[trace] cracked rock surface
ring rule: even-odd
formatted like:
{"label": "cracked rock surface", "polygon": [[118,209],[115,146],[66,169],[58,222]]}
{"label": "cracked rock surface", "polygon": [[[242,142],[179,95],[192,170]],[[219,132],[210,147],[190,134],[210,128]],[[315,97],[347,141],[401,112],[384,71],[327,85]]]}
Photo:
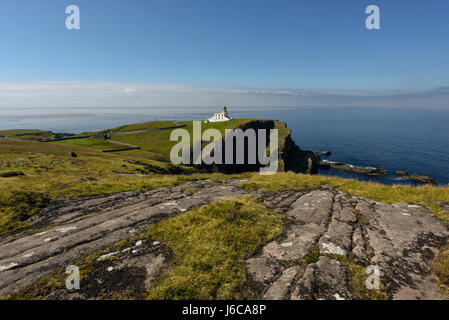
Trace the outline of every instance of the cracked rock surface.
{"label": "cracked rock surface", "polygon": [[[349,264],[363,267],[374,266],[378,268],[381,282],[388,298],[397,299],[441,299],[436,277],[432,274],[433,260],[448,238],[449,232],[447,226],[435,218],[430,211],[419,205],[403,203],[387,204],[359,197],[351,196],[343,192],[327,188],[299,194],[285,210],[285,214],[292,220],[282,240],[269,242],[258,254],[246,261],[248,280],[251,290],[249,296],[253,298],[276,299],[350,299],[361,298],[356,295]],[[305,259],[312,252],[317,252],[310,262]]]}
{"label": "cracked rock surface", "polygon": [[[109,247],[112,243],[129,238],[142,232],[158,221],[176,216],[193,208],[221,200],[249,195],[259,197],[267,208],[284,215],[289,222],[283,236],[278,240],[269,242],[257,253],[246,260],[248,297],[278,300],[287,299],[360,299],[354,287],[353,274],[349,265],[364,268],[375,266],[378,270],[385,295],[393,299],[441,299],[436,277],[432,274],[433,260],[449,237],[448,227],[433,216],[431,212],[419,205],[404,203],[386,204],[355,196],[326,187],[311,191],[285,191],[273,194],[244,190],[238,187],[245,180],[231,180],[223,184],[215,184],[210,181],[198,181],[177,187],[137,192],[128,192],[98,197],[54,201],[30,220],[41,233],[16,235],[0,242],[0,297],[19,290],[53,271],[64,268],[89,255]],[[49,295],[47,299],[92,299],[101,295],[114,299],[114,288],[129,291],[129,298],[138,298],[148,290],[153,280],[172,264],[171,249],[161,243],[145,241],[128,250],[109,253],[88,276],[83,289],[75,293],[59,290]]]}

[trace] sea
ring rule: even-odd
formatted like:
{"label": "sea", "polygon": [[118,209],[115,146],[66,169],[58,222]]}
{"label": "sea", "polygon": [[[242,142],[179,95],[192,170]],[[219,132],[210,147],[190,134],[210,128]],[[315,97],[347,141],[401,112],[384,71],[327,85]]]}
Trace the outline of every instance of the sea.
{"label": "sea", "polygon": [[[449,185],[449,111],[417,109],[346,107],[232,107],[227,108],[233,118],[253,118],[274,119],[285,121],[292,130],[292,138],[301,149],[320,152],[326,150],[333,154],[325,159],[346,163],[356,166],[368,166],[386,169],[388,176],[372,177],[334,169],[320,169],[320,174],[391,184],[415,184],[409,180],[404,180],[396,174],[396,169],[429,176],[437,180],[440,185]],[[0,130],[13,129],[38,129],[56,132],[77,133],[107,129],[126,124],[158,120],[169,120],[174,119],[180,121],[207,119],[222,108],[212,107],[190,108],[184,107],[141,107],[137,108],[16,108],[12,109],[0,108]]]}

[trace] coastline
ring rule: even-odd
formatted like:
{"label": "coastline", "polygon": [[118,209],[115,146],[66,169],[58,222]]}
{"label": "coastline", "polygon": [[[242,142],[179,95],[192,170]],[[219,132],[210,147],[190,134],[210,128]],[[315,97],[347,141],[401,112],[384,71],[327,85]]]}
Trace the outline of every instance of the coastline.
{"label": "coastline", "polygon": [[[284,121],[276,121],[278,127],[286,132],[280,147],[281,166],[280,170],[304,173],[322,174],[327,175],[330,168],[343,172],[349,172],[357,174],[356,179],[362,180],[366,177],[375,178],[385,176],[393,177],[393,173],[385,169],[372,166],[359,166],[348,163],[323,159],[332,155],[331,151],[324,151],[320,154],[314,151],[301,150],[291,136],[295,134],[290,127],[289,129]],[[159,131],[185,127],[187,125],[176,122],[173,126],[167,125],[167,121],[152,121],[155,123],[165,124],[158,128],[131,130],[123,132],[118,131],[114,132],[114,129],[107,129],[96,132],[92,132],[88,134],[56,133],[49,131],[33,130],[39,133],[34,137],[32,130],[13,130],[1,131],[3,134],[0,139],[5,139],[9,133],[16,132],[16,138],[30,140],[34,138],[38,141],[47,143],[56,142],[69,142],[72,140],[80,140],[90,138],[96,138],[108,140],[112,144],[109,148],[101,151],[111,153],[142,149],[139,145],[112,140],[112,136],[120,136]],[[395,170],[397,177],[395,181],[403,183],[421,184],[438,184],[438,181],[432,177],[414,173],[409,175],[399,174],[406,171],[401,170]],[[273,120],[258,120],[254,119],[242,127],[243,129],[252,127],[256,129],[261,127],[260,123]],[[232,167],[227,166],[226,172],[233,173]],[[128,124],[121,127],[133,126],[137,125]],[[124,148],[116,148],[119,144]]]}

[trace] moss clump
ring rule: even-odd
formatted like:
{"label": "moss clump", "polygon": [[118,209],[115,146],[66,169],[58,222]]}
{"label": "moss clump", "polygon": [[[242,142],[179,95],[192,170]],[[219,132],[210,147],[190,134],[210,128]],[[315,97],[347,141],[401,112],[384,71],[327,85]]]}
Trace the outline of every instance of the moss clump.
{"label": "moss clump", "polygon": [[244,297],[244,287],[246,280],[246,269],[244,260],[253,254],[263,245],[281,234],[284,228],[283,216],[269,211],[253,198],[245,197],[236,199],[217,202],[188,212],[171,219],[159,222],[150,229],[148,234],[152,239],[156,239],[168,245],[173,250],[176,264],[174,268],[160,278],[148,293],[146,298],[153,299],[240,299]]}
{"label": "moss clump", "polygon": [[350,281],[352,292],[354,299],[361,300],[388,300],[389,296],[386,294],[384,285],[380,279],[380,289],[367,289],[366,282],[369,276],[366,272],[366,268],[352,262],[347,263],[345,266],[349,272],[350,276]]}
{"label": "moss clump", "polygon": [[318,262],[320,255],[319,247],[315,246],[313,247],[312,247],[309,253],[300,260],[300,264],[303,265],[307,265],[309,264]]}

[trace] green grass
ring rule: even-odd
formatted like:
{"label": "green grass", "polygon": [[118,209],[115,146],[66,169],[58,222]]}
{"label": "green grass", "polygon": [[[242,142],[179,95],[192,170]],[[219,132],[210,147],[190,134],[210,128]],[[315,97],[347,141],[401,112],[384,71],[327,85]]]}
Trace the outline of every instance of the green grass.
{"label": "green grass", "polygon": [[[94,149],[81,146],[51,143],[45,143],[18,141],[5,139],[0,141],[0,172],[15,171],[23,170],[28,178],[36,177],[45,178],[52,175],[63,174],[68,175],[100,177],[117,172],[142,173],[142,170],[151,166],[154,168],[154,173],[173,173],[177,168],[171,164],[137,157],[133,157],[126,154],[116,153],[104,153]],[[184,167],[176,167],[186,172],[195,172],[194,168]],[[78,156],[74,158],[67,155],[71,152],[75,152]]]}
{"label": "green grass", "polygon": [[308,264],[315,263],[319,261],[320,254],[319,247],[317,246],[315,246],[311,248],[310,252],[303,257],[299,262],[300,265],[307,266]]}
{"label": "green grass", "polygon": [[[125,135],[113,135],[112,140],[138,146],[142,149],[140,150],[125,151],[130,155],[136,155],[159,161],[170,162],[170,152],[172,148],[179,141],[170,141],[170,136],[173,129],[167,129],[167,130],[133,133]],[[99,132],[89,132],[80,134],[80,136],[89,135],[94,135],[100,133],[125,132],[146,129],[151,129],[173,127],[175,124],[169,121],[155,121],[128,125],[106,130]],[[91,137],[86,139],[66,140],[57,142],[59,143],[84,146],[102,150],[120,149],[126,147],[115,144],[107,139],[95,138]],[[226,129],[234,129],[256,119],[235,119],[225,122],[207,123],[201,122],[202,131],[212,128],[219,130],[224,138]],[[275,121],[276,128],[279,128],[279,140],[282,147],[286,137],[291,132],[283,122]],[[182,128],[186,130],[190,133],[192,144],[193,125],[192,121],[178,123],[185,126]]]}
{"label": "green grass", "polygon": [[131,124],[122,126],[112,129],[111,130],[110,132],[124,132],[138,130],[147,129],[151,129],[166,128],[175,126],[175,123],[171,121],[152,121],[148,122],[135,124]]}
{"label": "green grass", "polygon": [[40,140],[53,139],[54,137],[53,133],[49,132],[50,131],[45,131],[33,129],[16,129],[14,130],[6,130],[0,131],[0,134],[8,136],[9,138],[23,140]]}
{"label": "green grass", "polygon": [[257,201],[248,197],[222,201],[196,209],[171,219],[159,222],[150,229],[148,233],[152,239],[156,239],[166,244],[173,249],[176,265],[156,282],[148,293],[147,298],[152,299],[239,299],[243,298],[245,290],[246,274],[245,260],[255,253],[260,247],[283,232],[284,225],[283,216],[269,211]]}
{"label": "green grass", "polygon": [[[109,139],[101,138],[97,138],[89,137],[89,138],[66,140],[55,142],[54,143],[69,145],[74,145],[92,148],[103,151],[104,150],[114,150],[127,148],[126,146],[115,143]],[[162,162],[168,162],[166,157],[154,152],[142,150],[129,150],[125,151],[116,152],[114,153],[119,155],[134,158],[140,158]]]}
{"label": "green grass", "polygon": [[24,221],[35,214],[44,207],[48,199],[43,193],[31,191],[29,192],[21,190],[18,190],[14,192],[7,191],[0,194],[0,235],[2,235],[30,226],[30,223]]}
{"label": "green grass", "polygon": [[84,132],[80,134],[79,134],[75,136],[79,136],[94,135],[104,133],[112,133],[132,131],[137,130],[150,129],[154,129],[171,127],[175,126],[175,123],[171,121],[151,121],[147,122],[139,123],[135,124],[131,124],[125,125],[110,129],[108,129],[100,131]]}
{"label": "green grass", "polygon": [[305,175],[301,175],[289,172],[290,173],[278,173],[274,175],[266,176],[261,175],[257,174],[253,175],[250,180],[242,185],[243,188],[249,190],[258,190],[266,192],[275,192],[287,190],[311,190],[319,188],[325,181],[315,176]]}
{"label": "green grass", "polygon": [[[172,130],[162,130],[160,131],[146,132],[117,136],[113,136],[114,140],[139,146],[144,151],[148,151],[159,155],[166,161],[170,161],[170,152],[172,147],[176,145],[179,141],[170,141],[170,137]],[[234,129],[254,119],[236,119],[227,122],[207,123],[201,122],[201,127],[203,132],[210,128],[218,129],[224,137],[225,129]],[[181,125],[185,125],[184,129],[190,133],[192,144],[193,125],[192,120],[188,122],[180,122]]]}
{"label": "green grass", "polygon": [[68,140],[58,141],[57,143],[61,144],[74,145],[89,147],[101,150],[119,149],[124,147],[118,145],[113,143],[106,139],[89,137],[90,138],[78,139]]}

